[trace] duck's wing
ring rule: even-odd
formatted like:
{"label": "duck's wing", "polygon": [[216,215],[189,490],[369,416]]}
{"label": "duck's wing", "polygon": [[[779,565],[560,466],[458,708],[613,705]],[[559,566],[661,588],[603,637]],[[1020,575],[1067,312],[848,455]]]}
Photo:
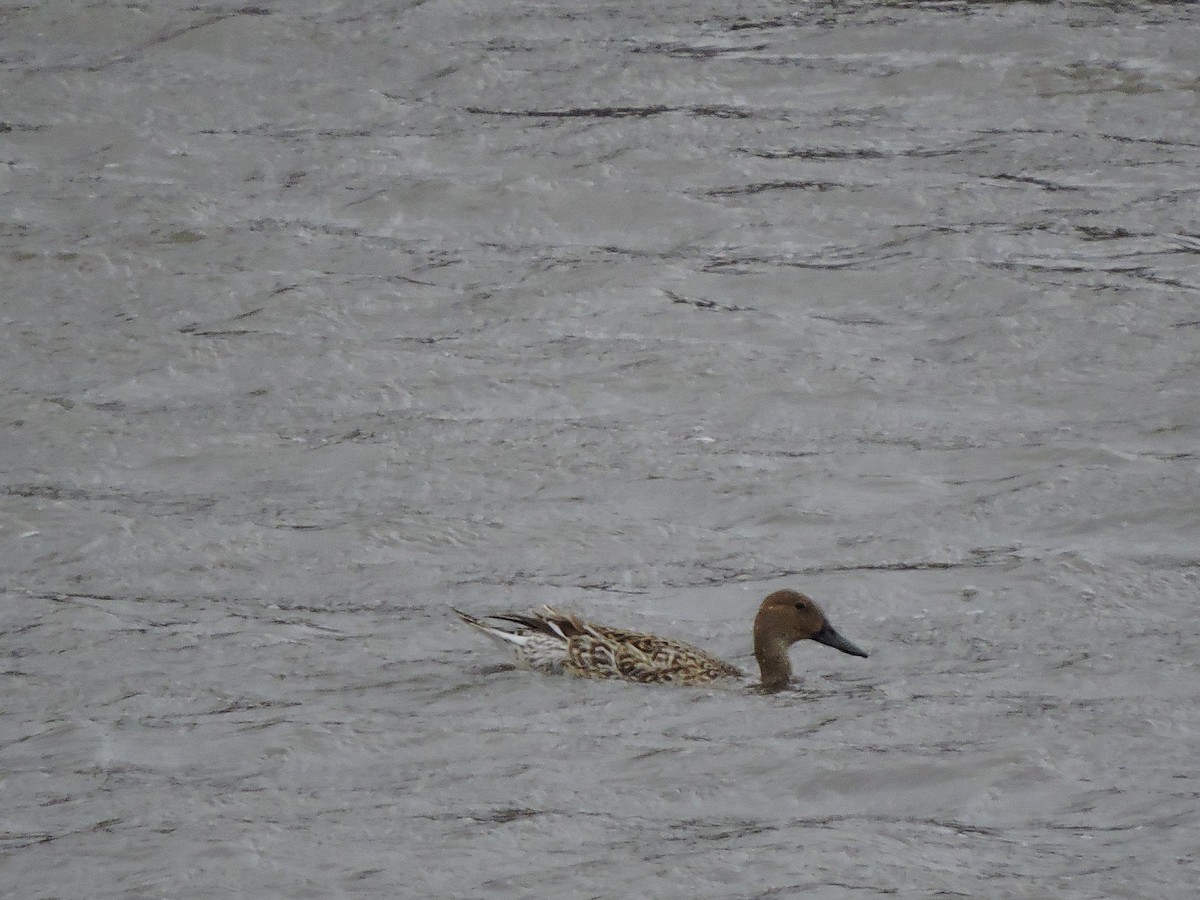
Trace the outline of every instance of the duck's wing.
{"label": "duck's wing", "polygon": [[486,618],[518,625],[523,630],[543,633],[565,641],[584,633],[594,632],[594,628],[571,614],[560,612],[548,606],[534,613],[524,614],[511,612],[490,615]]}

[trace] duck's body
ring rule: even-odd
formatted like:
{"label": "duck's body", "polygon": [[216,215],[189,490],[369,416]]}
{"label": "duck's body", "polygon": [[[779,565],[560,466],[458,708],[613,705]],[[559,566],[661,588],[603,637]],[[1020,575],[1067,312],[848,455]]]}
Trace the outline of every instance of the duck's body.
{"label": "duck's body", "polygon": [[[514,649],[519,662],[539,672],[602,679],[619,679],[644,683],[702,684],[747,676],[740,668],[687,643],[650,634],[588,623],[573,615],[562,613],[548,607],[530,614],[509,613],[487,616],[497,624],[454,610],[462,620]],[[762,602],[754,626],[754,646],[762,677],[763,690],[777,691],[790,681],[791,671],[788,649],[796,641],[809,638],[863,658],[868,654],[836,633],[814,601],[797,591],[775,591]]]}
{"label": "duck's body", "polygon": [[621,679],[649,683],[699,684],[725,677],[743,677],[741,669],[686,643],[648,634],[588,623],[569,613],[562,613],[548,606],[530,614],[509,613],[487,616],[491,621],[507,623],[508,628],[489,623],[455,609],[460,618],[498,640],[512,646],[521,664],[547,674],[565,674],[598,679]]}

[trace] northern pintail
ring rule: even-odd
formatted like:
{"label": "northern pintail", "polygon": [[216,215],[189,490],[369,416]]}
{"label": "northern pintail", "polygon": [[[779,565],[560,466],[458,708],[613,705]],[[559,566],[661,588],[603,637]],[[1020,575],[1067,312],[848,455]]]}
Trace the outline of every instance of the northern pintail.
{"label": "northern pintail", "polygon": [[[673,639],[591,623],[547,606],[531,614],[505,613],[478,618],[455,609],[455,613],[464,621],[515,650],[518,662],[539,672],[602,679],[619,679],[643,683],[704,684],[728,678],[746,678],[746,674],[738,667],[689,644]],[[790,645],[809,638],[854,656],[867,657],[867,653],[835,630],[815,600],[794,590],[779,590],[764,598],[753,625],[754,652],[761,671],[760,690],[771,692],[784,688],[791,678]]]}

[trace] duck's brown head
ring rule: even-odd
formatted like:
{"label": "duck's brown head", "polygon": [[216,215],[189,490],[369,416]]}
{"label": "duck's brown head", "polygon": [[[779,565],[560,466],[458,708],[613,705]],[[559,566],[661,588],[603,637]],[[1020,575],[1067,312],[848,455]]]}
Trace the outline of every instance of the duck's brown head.
{"label": "duck's brown head", "polygon": [[788,647],[801,640],[812,639],[851,655],[867,657],[867,653],[838,633],[828,621],[818,604],[806,595],[792,590],[780,590],[771,594],[762,602],[754,624],[755,654],[761,668],[763,688],[776,690],[786,685],[792,673],[787,653]]}

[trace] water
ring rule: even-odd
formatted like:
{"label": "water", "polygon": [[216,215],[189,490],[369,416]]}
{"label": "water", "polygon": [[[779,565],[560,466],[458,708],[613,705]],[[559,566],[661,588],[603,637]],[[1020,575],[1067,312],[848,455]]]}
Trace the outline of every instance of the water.
{"label": "water", "polygon": [[[1,892],[12,897],[863,897],[1192,897],[1197,804],[1200,350],[1199,9],[1179,4],[585,3],[296,3],[41,4],[0,9],[0,256],[4,266],[0,368],[0,616]],[[798,691],[772,697],[584,682],[494,670],[503,656],[451,616],[447,603],[479,613],[551,602],[609,622],[680,637],[750,665],[749,624],[759,598],[785,584],[812,592],[869,660],[797,646]]]}

